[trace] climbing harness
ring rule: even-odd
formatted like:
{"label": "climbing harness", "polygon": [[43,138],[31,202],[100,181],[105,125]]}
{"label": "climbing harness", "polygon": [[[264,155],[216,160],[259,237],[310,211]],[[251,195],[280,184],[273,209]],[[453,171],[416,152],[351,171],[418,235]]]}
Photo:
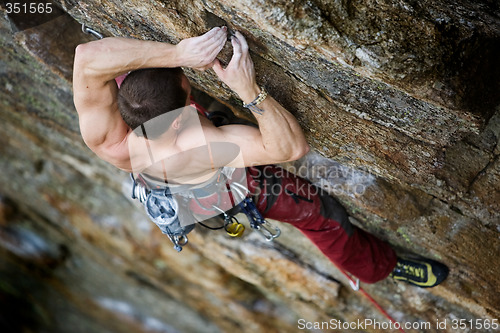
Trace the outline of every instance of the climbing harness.
{"label": "climbing harness", "polygon": [[[167,235],[174,245],[174,247],[178,252],[182,251],[183,246],[188,243],[188,239],[187,234],[193,230],[196,225],[193,223],[183,226],[179,218],[179,212],[181,208],[177,199],[172,194],[168,187],[151,188],[143,177],[140,176],[136,178],[131,173],[131,178],[133,183],[132,194],[132,199],[138,199],[145,207],[146,212],[151,220],[159,227],[163,234]],[[214,230],[224,229],[227,234],[231,237],[241,237],[245,230],[245,226],[238,221],[235,214],[241,211],[246,215],[250,223],[250,227],[260,232],[267,241],[271,241],[280,236],[281,230],[264,219],[262,215],[258,210],[253,201],[248,195],[248,189],[237,182],[229,183],[225,180],[226,187],[231,198],[231,201],[240,211],[235,211],[230,214],[219,207],[220,201],[220,194],[214,193],[218,196],[217,203],[209,207],[203,206],[196,196],[195,192],[205,192],[207,188],[201,188],[189,190],[181,195],[193,200],[201,209],[220,213],[216,215],[224,221],[223,226],[219,227],[211,227],[198,221],[203,226],[209,229]],[[220,179],[225,177],[217,176],[217,183],[221,183]],[[234,201],[236,199],[238,203],[237,206]],[[210,184],[208,186],[216,185],[218,184]]]}
{"label": "climbing harness", "polygon": [[[194,224],[186,226],[181,226],[178,217],[178,212],[179,206],[177,200],[173,197],[168,188],[149,189],[147,184],[141,177],[135,178],[131,175],[133,183],[132,198],[137,199],[144,204],[149,217],[173,243],[175,248],[179,253],[188,242],[187,234],[194,229]],[[247,217],[250,223],[251,228],[260,232],[267,241],[271,241],[280,236],[281,231],[263,218],[252,199],[246,195],[247,189],[238,183],[234,183],[226,186],[231,189],[232,193],[244,198],[237,206]],[[199,222],[202,225],[210,229],[215,230],[224,229],[229,236],[234,237],[241,237],[246,227],[238,221],[234,214],[229,214],[215,205],[213,205],[212,210],[220,212],[219,216],[225,221],[222,227],[210,227]],[[337,267],[345,276],[348,280],[350,285],[354,291],[359,291],[389,320],[396,325],[397,323],[360,285],[359,279],[352,277],[342,269]],[[399,325],[398,331],[406,333]],[[196,202],[201,205],[200,201]]]}

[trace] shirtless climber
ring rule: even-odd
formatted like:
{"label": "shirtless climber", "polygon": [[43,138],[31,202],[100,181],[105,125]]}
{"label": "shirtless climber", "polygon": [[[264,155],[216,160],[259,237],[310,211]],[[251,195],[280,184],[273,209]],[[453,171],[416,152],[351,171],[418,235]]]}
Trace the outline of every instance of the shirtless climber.
{"label": "shirtless climber", "polygon": [[[182,40],[176,46],[167,43],[121,38],[108,38],[80,45],[76,49],[73,84],[75,105],[78,112],[82,137],[89,148],[102,159],[127,172],[138,172],[140,179],[135,182],[144,188],[142,199],[151,218],[165,222],[169,212],[182,210],[177,202],[164,201],[172,196],[172,189],[187,189],[193,193],[202,191],[209,198],[221,179],[233,179],[239,170],[248,177],[245,195],[253,199],[254,206],[264,217],[292,224],[305,235],[337,266],[367,283],[374,283],[389,276],[423,287],[434,287],[446,278],[448,271],[444,265],[425,259],[414,260],[399,259],[389,245],[351,224],[343,207],[333,198],[304,180],[286,172],[272,164],[296,160],[310,151],[304,135],[295,118],[257,84],[253,65],[245,38],[238,31],[231,38],[233,57],[225,69],[216,57],[227,41],[226,27],[213,29],[201,36]],[[200,70],[212,69],[217,75],[243,102],[253,112],[259,127],[234,124],[216,127],[190,98],[190,83],[179,67],[188,67]],[[191,195],[183,210],[196,210],[191,215],[203,214],[198,208],[208,208],[196,200],[197,208],[193,208]],[[119,89],[116,77],[127,75],[121,84]],[[278,193],[270,190],[275,184],[281,189]],[[162,121],[163,117],[171,117],[167,122]],[[179,229],[186,233],[186,226]],[[224,207],[223,212],[232,207]]]}

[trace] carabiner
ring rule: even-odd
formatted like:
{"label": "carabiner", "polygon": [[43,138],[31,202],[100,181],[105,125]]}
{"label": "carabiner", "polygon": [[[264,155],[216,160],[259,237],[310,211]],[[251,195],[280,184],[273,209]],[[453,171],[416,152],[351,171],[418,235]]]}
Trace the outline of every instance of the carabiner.
{"label": "carabiner", "polygon": [[174,245],[174,249],[178,252],[180,252],[182,251],[182,247],[186,245],[188,243],[188,239],[187,235],[180,235],[172,236],[167,234],[167,235],[170,239]]}
{"label": "carabiner", "polygon": [[98,39],[102,39],[105,37],[102,34],[93,29],[88,27],[83,23],[82,26],[82,32],[87,34],[91,34],[92,35]]}
{"label": "carabiner", "polygon": [[248,193],[248,189],[242,185],[236,182],[232,182],[234,183],[229,184],[230,191],[236,193],[239,197],[239,198],[235,196],[236,202],[237,203],[241,202],[242,201],[246,198]]}
{"label": "carabiner", "polygon": [[148,196],[150,192],[146,187],[146,185],[142,182],[140,182],[134,178],[133,174],[131,173],[130,175],[133,182],[132,191],[132,196],[131,194],[132,199],[138,199],[142,204],[146,201]]}
{"label": "carabiner", "polygon": [[[281,232],[281,230],[277,227],[273,226],[269,221],[264,220],[264,222],[258,225],[257,225],[255,229],[259,231],[264,237],[267,241],[272,241],[276,238],[280,236]],[[273,229],[275,230],[270,230]]]}

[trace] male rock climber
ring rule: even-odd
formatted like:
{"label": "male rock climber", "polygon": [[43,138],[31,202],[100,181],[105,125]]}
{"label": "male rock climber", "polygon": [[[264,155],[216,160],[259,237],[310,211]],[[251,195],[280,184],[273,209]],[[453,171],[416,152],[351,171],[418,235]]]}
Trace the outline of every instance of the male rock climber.
{"label": "male rock climber", "polygon": [[[78,112],[82,137],[88,147],[102,159],[129,173],[140,168],[144,177],[155,181],[145,183],[151,191],[165,184],[190,185],[202,184],[206,193],[221,175],[220,169],[233,169],[223,175],[231,179],[234,170],[244,170],[248,178],[247,188],[258,210],[264,217],[292,224],[305,235],[337,266],[367,283],[374,283],[389,276],[423,287],[432,287],[442,282],[448,274],[447,267],[429,259],[410,260],[398,258],[389,245],[351,224],[344,208],[333,198],[304,180],[286,172],[272,164],[297,160],[310,150],[300,126],[295,118],[257,84],[253,65],[245,38],[237,31],[231,38],[233,56],[225,69],[216,57],[224,46],[228,35],[226,27],[216,27],[201,36],[185,39],[174,46],[168,43],[121,38],[108,38],[80,45],[76,49],[74,68],[74,102]],[[190,83],[179,67],[188,67],[200,70],[212,69],[216,74],[243,102],[255,115],[259,127],[234,124],[216,127],[202,112],[188,112],[187,106],[192,105]],[[164,208],[149,207],[150,211],[165,215]],[[115,78],[127,74],[119,89]],[[173,115],[167,126],[159,117]],[[281,191],[270,191],[276,183]],[[162,205],[159,198],[150,205]]]}

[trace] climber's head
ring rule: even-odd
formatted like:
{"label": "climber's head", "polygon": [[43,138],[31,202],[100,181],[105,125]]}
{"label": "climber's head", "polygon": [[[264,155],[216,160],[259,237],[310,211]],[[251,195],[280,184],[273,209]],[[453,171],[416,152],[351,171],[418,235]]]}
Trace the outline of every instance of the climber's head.
{"label": "climber's head", "polygon": [[[154,68],[150,69],[143,69],[134,71],[127,75],[119,90],[118,97],[118,104],[121,115],[126,124],[131,128],[135,129],[152,119],[171,111],[178,110],[189,104],[189,97],[191,90],[189,82],[183,72],[181,68]],[[148,138],[153,139],[162,132],[151,135],[148,134]],[[137,135],[141,136],[141,131],[137,131]],[[169,128],[164,127],[164,131]]]}

